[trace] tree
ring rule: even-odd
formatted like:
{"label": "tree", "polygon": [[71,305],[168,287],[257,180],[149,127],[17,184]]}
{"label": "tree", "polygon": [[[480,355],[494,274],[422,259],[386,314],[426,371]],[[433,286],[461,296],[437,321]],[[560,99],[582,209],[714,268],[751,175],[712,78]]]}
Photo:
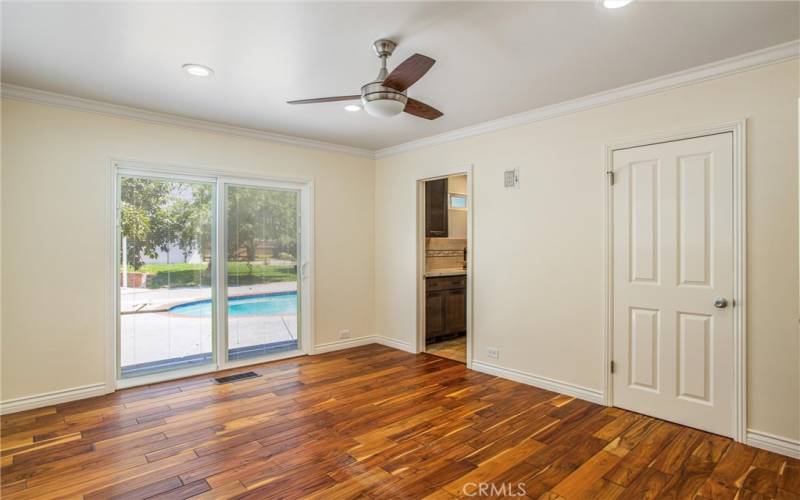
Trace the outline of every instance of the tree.
{"label": "tree", "polygon": [[212,218],[211,210],[212,204],[212,190],[211,185],[203,184],[191,184],[184,188],[190,190],[192,198],[175,198],[168,209],[174,243],[181,249],[185,262],[195,250],[199,250],[201,254],[210,255],[212,230],[211,232]]}
{"label": "tree", "polygon": [[[121,230],[126,239],[127,262],[137,271],[144,263],[145,256],[154,259],[174,245],[181,250],[185,261],[196,249],[209,258],[212,250],[213,188],[211,184],[189,183],[130,177],[124,177],[121,183]],[[259,249],[270,244],[274,253],[288,253],[294,257],[297,253],[297,230],[298,194],[294,191],[228,186],[226,216],[228,236],[227,240],[229,260],[240,260],[240,254],[244,251],[243,259],[249,263],[260,258]]]}
{"label": "tree", "polygon": [[160,250],[166,250],[169,244],[168,229],[164,227],[162,222],[166,217],[166,204],[170,189],[170,183],[140,178],[126,177],[121,180],[121,227],[122,235],[126,237],[126,249],[128,261],[133,268],[138,270],[143,264],[144,255],[156,259]]}
{"label": "tree", "polygon": [[125,177],[121,183],[121,203],[120,214],[122,235],[126,237],[126,247],[128,262],[136,271],[143,265],[145,257],[157,258],[160,252],[167,252],[171,245],[177,245],[181,250],[185,260],[198,248],[203,252],[210,252],[211,244],[211,228],[212,186],[208,184],[184,183],[141,178]]}
{"label": "tree", "polygon": [[241,251],[245,251],[244,260],[250,262],[258,259],[257,251],[260,244],[272,244],[275,253],[283,251],[296,257],[297,243],[297,232],[298,196],[295,191],[269,190],[237,186],[231,186],[227,194],[227,250],[230,261],[236,259]]}

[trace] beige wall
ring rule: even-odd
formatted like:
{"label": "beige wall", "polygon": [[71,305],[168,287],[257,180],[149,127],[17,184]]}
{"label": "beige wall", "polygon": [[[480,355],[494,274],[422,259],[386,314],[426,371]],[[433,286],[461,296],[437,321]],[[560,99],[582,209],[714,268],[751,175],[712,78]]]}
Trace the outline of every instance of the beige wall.
{"label": "beige wall", "polygon": [[448,177],[448,192],[452,193],[467,194],[467,175],[453,175]]}
{"label": "beige wall", "polygon": [[[603,195],[605,187],[601,149],[605,145],[658,133],[670,133],[701,126],[748,118],[747,283],[748,386],[749,428],[795,439],[800,438],[800,344],[798,338],[798,164],[797,131],[798,64],[795,60],[667,92],[389,157],[376,162],[375,264],[376,333],[411,343],[415,340],[415,179],[438,175],[438,169],[473,164],[474,334],[474,359],[596,390],[602,389],[604,336],[603,331]],[[503,170],[520,167],[520,189],[503,189]],[[487,346],[500,348],[500,362],[486,358]]]}
{"label": "beige wall", "polygon": [[5,99],[2,108],[2,381],[2,400],[105,382],[105,340],[111,334],[106,319],[110,307],[107,277],[109,244],[107,230],[107,204],[110,158],[230,170],[237,173],[310,178],[315,181],[316,323],[316,344],[337,340],[339,329],[351,329],[352,338],[374,334],[373,291],[373,160],[254,140],[158,125]]}
{"label": "beige wall", "polygon": [[[460,210],[448,209],[448,238],[455,239],[467,239],[467,210]],[[448,176],[448,193],[467,194],[467,175]]]}
{"label": "beige wall", "polygon": [[[597,390],[601,389],[603,336],[603,200],[602,145],[647,135],[748,118],[748,399],[750,428],[794,439],[800,438],[800,342],[798,338],[798,221],[797,134],[798,62],[791,61],[663,93],[378,160],[372,160],[8,100],[3,100],[2,119],[2,400],[102,382],[108,329],[106,201],[110,157],[212,168],[264,175],[312,177],[316,182],[316,344],[337,340],[338,329],[351,328],[353,338],[375,333],[412,345],[415,338],[415,235],[416,179],[437,175],[439,169],[474,164],[474,327],[475,359],[487,362],[486,347],[499,347],[502,366]],[[502,186],[502,170],[520,167],[520,189],[506,191]]]}

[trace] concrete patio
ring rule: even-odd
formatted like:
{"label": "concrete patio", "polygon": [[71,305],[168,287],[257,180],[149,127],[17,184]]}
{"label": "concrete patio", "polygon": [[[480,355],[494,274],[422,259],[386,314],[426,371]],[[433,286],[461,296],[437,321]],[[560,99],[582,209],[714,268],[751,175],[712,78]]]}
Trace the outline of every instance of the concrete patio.
{"label": "concrete patio", "polygon": [[[211,289],[207,287],[150,290],[146,289],[121,288],[120,302],[121,342],[121,367],[210,353],[212,350],[212,317],[191,317],[169,312],[168,308],[178,304],[211,298]],[[228,348],[233,349],[297,340],[297,314],[266,316],[233,316],[228,318]],[[234,287],[229,288],[229,296],[235,296],[296,291],[296,282],[283,282],[269,284]]]}

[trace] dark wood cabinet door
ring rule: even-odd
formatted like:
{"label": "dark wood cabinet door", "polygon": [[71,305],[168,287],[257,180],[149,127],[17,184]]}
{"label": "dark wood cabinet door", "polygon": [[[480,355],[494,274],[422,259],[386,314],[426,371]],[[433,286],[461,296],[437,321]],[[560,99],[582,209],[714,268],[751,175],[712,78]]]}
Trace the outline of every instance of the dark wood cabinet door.
{"label": "dark wood cabinet door", "polygon": [[426,237],[448,237],[448,179],[444,178],[425,182],[425,231]]}
{"label": "dark wood cabinet door", "polygon": [[466,307],[466,289],[454,289],[446,292],[445,305],[445,331],[447,334],[464,332],[466,331],[466,318],[467,314]]}
{"label": "dark wood cabinet door", "polygon": [[428,339],[445,334],[445,298],[448,292],[446,291],[434,291],[426,293],[426,339]]}

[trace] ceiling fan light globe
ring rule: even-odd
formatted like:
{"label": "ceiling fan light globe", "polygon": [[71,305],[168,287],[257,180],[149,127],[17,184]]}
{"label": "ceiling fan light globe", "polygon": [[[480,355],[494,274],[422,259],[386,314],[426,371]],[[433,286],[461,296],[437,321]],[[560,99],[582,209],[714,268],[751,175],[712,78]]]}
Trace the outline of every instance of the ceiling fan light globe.
{"label": "ceiling fan light globe", "polygon": [[405,107],[405,103],[394,99],[377,99],[377,100],[364,101],[364,109],[371,116],[383,118],[395,116],[401,113]]}
{"label": "ceiling fan light globe", "polygon": [[626,6],[633,2],[633,0],[602,0],[602,6],[608,9],[618,9]]}

